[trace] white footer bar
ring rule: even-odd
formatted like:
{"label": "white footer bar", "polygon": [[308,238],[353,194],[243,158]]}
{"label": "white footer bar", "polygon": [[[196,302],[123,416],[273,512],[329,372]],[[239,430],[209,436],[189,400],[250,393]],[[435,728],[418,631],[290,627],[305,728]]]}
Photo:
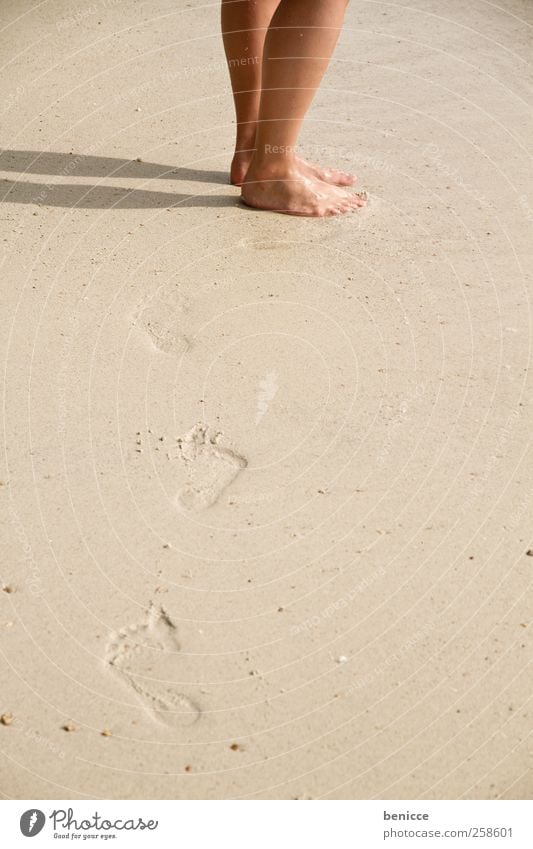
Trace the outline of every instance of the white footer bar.
{"label": "white footer bar", "polygon": [[527,849],[533,848],[533,803],[529,801],[204,801],[119,800],[70,801],[7,800],[0,803],[0,830],[3,847],[27,846],[42,847],[70,844],[125,847],[185,846],[206,849],[227,845],[235,849],[367,849],[383,846],[425,849],[429,846],[480,849]]}

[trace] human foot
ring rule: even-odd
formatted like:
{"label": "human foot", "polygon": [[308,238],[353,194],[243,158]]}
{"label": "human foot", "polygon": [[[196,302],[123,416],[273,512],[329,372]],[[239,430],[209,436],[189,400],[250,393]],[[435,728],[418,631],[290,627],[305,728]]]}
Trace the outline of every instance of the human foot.
{"label": "human foot", "polygon": [[351,186],[356,182],[357,176],[337,169],[323,168],[297,156],[296,160],[298,169],[305,173],[331,185],[340,186]]}
{"label": "human foot", "polygon": [[[295,157],[294,161],[297,168],[301,173],[330,185],[347,187],[353,185],[357,179],[355,175],[337,169],[323,168],[300,157]],[[245,182],[248,170],[252,160],[254,152],[253,148],[235,151],[230,170],[230,180],[233,185],[240,186]]]}
{"label": "human foot", "polygon": [[299,170],[295,163],[278,168],[257,168],[252,162],[241,190],[241,200],[248,206],[297,216],[326,217],[344,213],[365,205],[366,197],[364,193],[348,194],[335,186],[326,183]]}

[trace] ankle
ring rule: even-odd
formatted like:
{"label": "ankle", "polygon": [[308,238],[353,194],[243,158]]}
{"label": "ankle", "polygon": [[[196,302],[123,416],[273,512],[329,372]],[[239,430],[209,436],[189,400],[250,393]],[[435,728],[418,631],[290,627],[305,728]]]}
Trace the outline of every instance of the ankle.
{"label": "ankle", "polygon": [[270,174],[287,174],[294,170],[296,162],[296,148],[293,146],[264,144],[266,145],[257,145],[252,159],[251,166],[255,173]]}
{"label": "ankle", "polygon": [[251,156],[255,150],[255,134],[256,132],[255,125],[246,124],[246,126],[237,128],[237,132],[235,144],[235,152],[244,154],[249,153]]}
{"label": "ankle", "polygon": [[236,142],[234,154],[234,158],[241,158],[249,160],[254,156],[255,150],[252,142],[250,145],[244,144],[237,144]]}

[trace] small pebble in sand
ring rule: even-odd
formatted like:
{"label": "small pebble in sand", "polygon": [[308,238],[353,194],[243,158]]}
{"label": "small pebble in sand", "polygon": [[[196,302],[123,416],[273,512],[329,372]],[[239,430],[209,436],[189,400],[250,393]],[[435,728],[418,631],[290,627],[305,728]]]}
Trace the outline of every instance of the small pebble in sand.
{"label": "small pebble in sand", "polygon": [[62,728],[65,732],[73,732],[76,730],[76,726],[70,722],[63,725]]}
{"label": "small pebble in sand", "polygon": [[533,549],[529,549],[526,551],[526,555],[532,557],[533,557]]}
{"label": "small pebble in sand", "polygon": [[136,160],[138,162],[142,162],[142,158],[141,157],[137,157]]}
{"label": "small pebble in sand", "polygon": [[106,737],[110,737],[112,736],[112,732],[108,729],[105,729],[101,731],[101,736]]}
{"label": "small pebble in sand", "polygon": [[185,772],[190,773],[192,770],[192,766],[190,765],[186,765],[184,768]]}
{"label": "small pebble in sand", "polygon": [[232,743],[229,748],[233,751],[242,751],[242,749],[241,745],[237,743]]}
{"label": "small pebble in sand", "polygon": [[2,590],[6,593],[10,594],[14,592],[15,590],[14,586],[9,584],[2,586]]}
{"label": "small pebble in sand", "polygon": [[348,657],[343,655],[340,655],[336,660],[337,663],[340,664],[346,663],[348,661]]}
{"label": "small pebble in sand", "polygon": [[10,713],[5,713],[0,716],[0,723],[5,726],[8,726],[12,724],[13,720],[13,715]]}

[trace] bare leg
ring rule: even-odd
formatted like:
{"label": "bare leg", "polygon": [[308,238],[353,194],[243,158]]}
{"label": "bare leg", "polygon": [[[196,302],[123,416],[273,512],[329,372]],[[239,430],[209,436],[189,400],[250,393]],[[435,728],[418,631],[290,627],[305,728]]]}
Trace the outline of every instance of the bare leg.
{"label": "bare leg", "polygon": [[237,124],[235,155],[232,162],[230,176],[231,182],[237,185],[242,184],[250,163],[255,145],[255,137],[261,90],[261,70],[265,37],[269,24],[280,0],[222,0],[221,11],[221,21],[223,40],[233,93]]}
{"label": "bare leg", "polygon": [[294,150],[303,119],[327,67],[342,25],[347,0],[280,0],[264,41],[259,113],[255,142],[255,151],[242,188],[242,200],[250,206],[298,215],[322,216],[340,213],[364,204],[364,198],[358,195],[350,195],[310,174],[300,167]]}
{"label": "bare leg", "polygon": [[[242,185],[251,161],[255,146],[255,139],[260,100],[264,42],[268,27],[281,0],[222,0],[221,11],[221,21],[223,40],[233,93],[237,124],[235,153],[231,164],[230,179],[233,184]],[[353,184],[355,177],[337,169],[325,169],[297,157],[299,169],[309,176],[313,176],[331,184],[347,186]]]}

